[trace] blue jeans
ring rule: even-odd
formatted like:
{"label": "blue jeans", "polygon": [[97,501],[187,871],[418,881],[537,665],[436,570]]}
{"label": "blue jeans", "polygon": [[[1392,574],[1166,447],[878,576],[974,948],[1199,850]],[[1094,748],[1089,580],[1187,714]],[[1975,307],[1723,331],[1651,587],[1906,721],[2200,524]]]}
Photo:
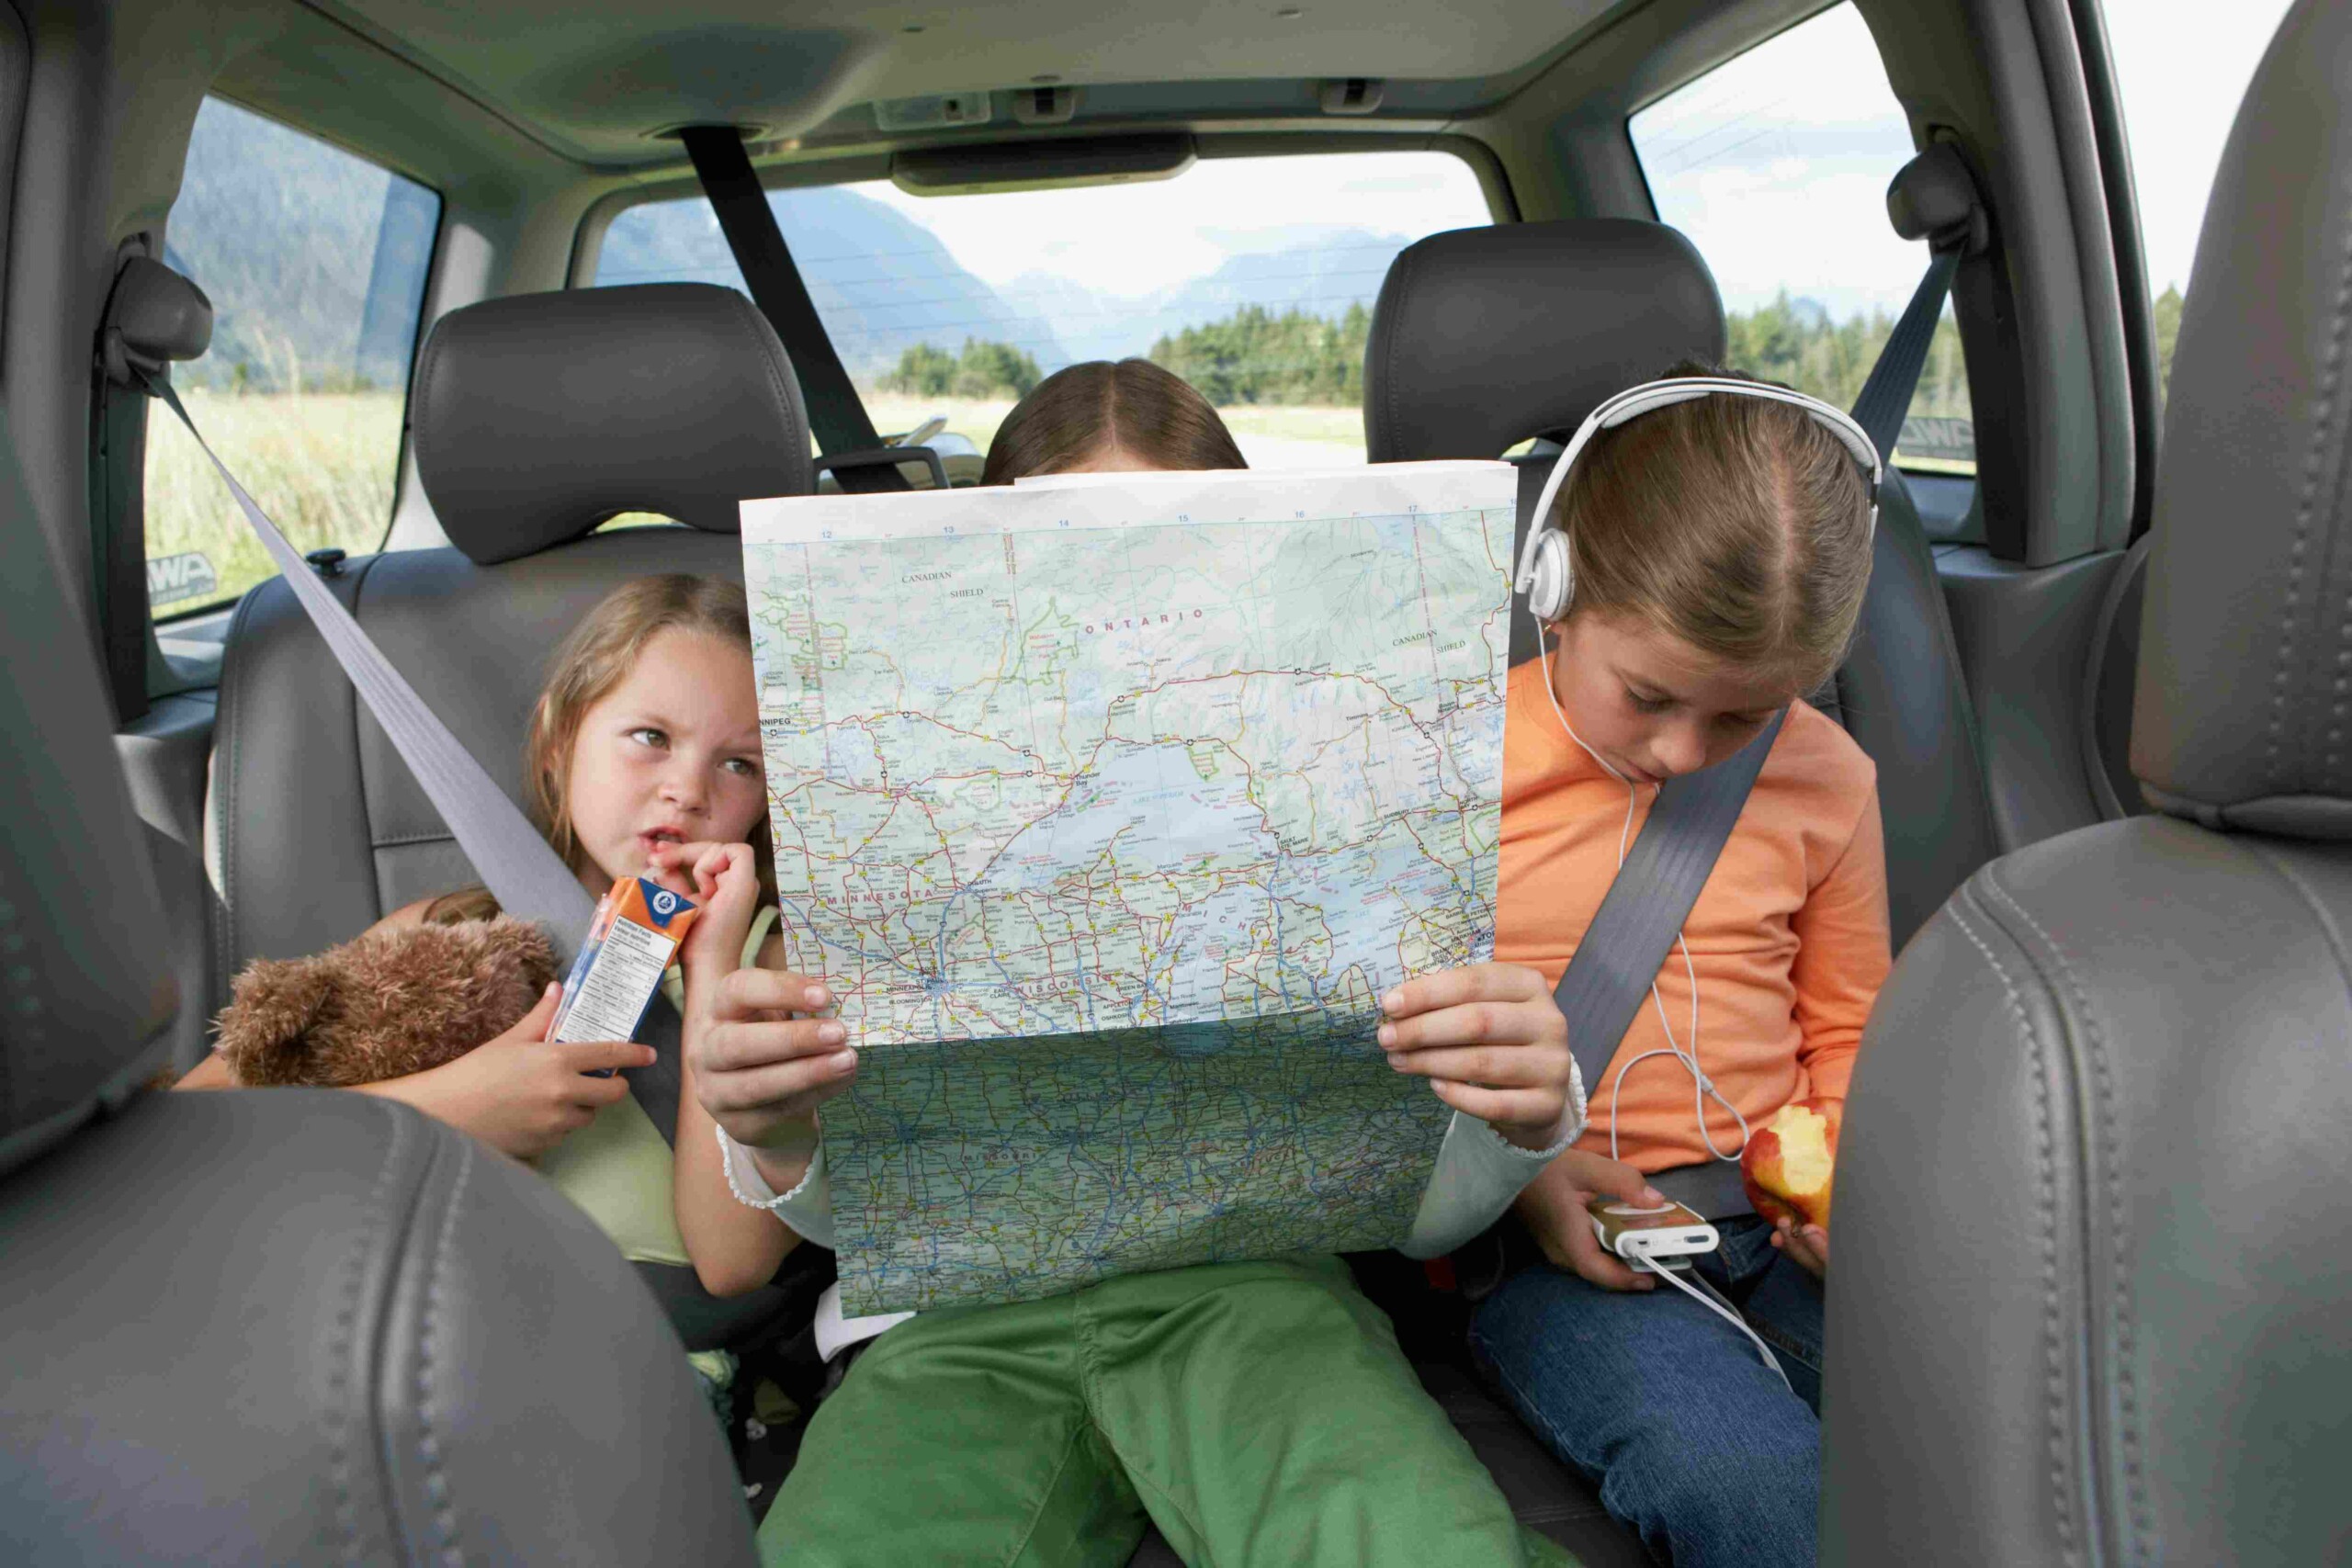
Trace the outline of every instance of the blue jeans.
{"label": "blue jeans", "polygon": [[1517,1273],[1478,1306],[1470,1333],[1473,1352],[1530,1426],[1561,1459],[1596,1482],[1608,1512],[1639,1533],[1653,1553],[1683,1568],[1810,1566],[1815,1559],[1823,1293],[1818,1280],[1770,1246],[1770,1225],[1749,1216],[1719,1224],[1720,1252],[1696,1260],[1696,1270],[1736,1305],[1787,1371],[1793,1394],[1732,1326],[1665,1282],[1642,1294],[1607,1292],[1543,1262]]}

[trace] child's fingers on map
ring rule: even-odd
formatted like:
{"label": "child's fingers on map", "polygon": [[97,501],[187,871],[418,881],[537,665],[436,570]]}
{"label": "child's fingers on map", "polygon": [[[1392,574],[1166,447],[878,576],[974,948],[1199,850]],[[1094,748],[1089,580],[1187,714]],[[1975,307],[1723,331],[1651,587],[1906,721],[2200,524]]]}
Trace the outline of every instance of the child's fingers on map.
{"label": "child's fingers on map", "polygon": [[786,971],[742,967],[729,974],[721,982],[718,990],[718,1015],[723,1019],[743,1018],[768,1013],[781,1014],[821,1010],[832,1005],[832,994],[822,980]]}
{"label": "child's fingers on map", "polygon": [[776,1064],[838,1055],[854,1060],[854,1053],[847,1049],[843,1025],[832,1020],[741,1019],[710,1024],[698,1043],[695,1065],[704,1074],[740,1073]]}
{"label": "child's fingers on map", "polygon": [[1401,1019],[1472,1001],[1518,1002],[1549,995],[1550,989],[1538,971],[1521,964],[1486,963],[1443,970],[1408,979],[1385,993],[1380,1005],[1389,1019]]}
{"label": "child's fingers on map", "polygon": [[1507,1046],[1459,1046],[1390,1053],[1389,1064],[1399,1072],[1437,1078],[1508,1088],[1527,1088],[1555,1085],[1561,1076],[1542,1052]]}
{"label": "child's fingers on map", "polygon": [[1439,1099],[1454,1109],[1498,1126],[1551,1127],[1556,1123],[1561,1111],[1561,1098],[1555,1090],[1494,1089],[1446,1079],[1433,1079],[1430,1087]]}
{"label": "child's fingers on map", "polygon": [[829,1055],[801,1058],[699,1077],[697,1096],[714,1117],[736,1111],[763,1111],[784,1116],[805,1115],[845,1089],[856,1071],[855,1053],[843,1050]]}
{"label": "child's fingers on map", "polygon": [[1539,1001],[1507,1002],[1485,1000],[1466,1001],[1379,1025],[1374,1036],[1383,1049],[1393,1053],[1444,1046],[1488,1043],[1508,1047],[1549,1046],[1566,1052],[1566,1024],[1556,1007],[1546,998]]}

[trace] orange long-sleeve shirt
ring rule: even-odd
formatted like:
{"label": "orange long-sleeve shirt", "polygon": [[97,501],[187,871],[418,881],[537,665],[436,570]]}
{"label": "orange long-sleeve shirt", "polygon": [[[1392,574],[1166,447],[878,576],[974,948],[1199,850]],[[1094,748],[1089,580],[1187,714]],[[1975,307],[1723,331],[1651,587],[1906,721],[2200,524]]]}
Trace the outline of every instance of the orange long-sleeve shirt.
{"label": "orange long-sleeve shirt", "polygon": [[[1699,985],[1698,1057],[1722,1093],[1756,1124],[1792,1098],[1845,1096],[1854,1052],[1872,1002],[1891,965],[1883,834],[1872,762],[1832,719],[1799,702],[1782,728],[1683,931]],[[1615,876],[1628,792],[1566,736],[1544,694],[1543,661],[1532,660],[1510,672],[1506,728],[1496,958],[1535,967],[1555,986]],[[1618,1072],[1634,1055],[1667,1045],[1655,1005],[1645,999],[1600,1083],[1589,1083],[1589,1124],[1577,1147],[1607,1156],[1614,1115],[1620,1156],[1649,1173],[1710,1158],[1695,1118],[1691,1074],[1668,1055],[1653,1056],[1626,1070],[1619,1095]],[[1680,954],[1669,953],[1657,986],[1676,1038],[1688,1049],[1690,988]],[[1714,1143],[1728,1153],[1740,1145],[1736,1122],[1710,1099],[1705,1107]],[[1631,830],[1638,836],[1655,794],[1642,787]]]}

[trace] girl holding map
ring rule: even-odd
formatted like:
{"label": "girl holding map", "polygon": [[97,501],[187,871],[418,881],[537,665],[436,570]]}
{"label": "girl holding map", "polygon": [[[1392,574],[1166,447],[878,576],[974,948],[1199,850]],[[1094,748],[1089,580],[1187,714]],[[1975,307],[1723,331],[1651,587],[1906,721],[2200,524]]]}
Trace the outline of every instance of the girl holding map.
{"label": "girl holding map", "polygon": [[[1552,1543],[1521,1529],[1493,1479],[1414,1374],[1385,1316],[1362,1295],[1337,1257],[1305,1257],[1129,1273],[1041,1300],[843,1319],[836,1293],[819,1308],[818,1344],[830,1359],[859,1350],[810,1425],[798,1461],[760,1531],[767,1562],[893,1564],[918,1561],[1124,1564],[1150,1520],[1189,1562],[1523,1563],[1566,1561]],[[714,1290],[745,1289],[765,1278],[794,1237],[834,1241],[824,1153],[813,1117],[859,1070],[823,977],[733,966],[758,900],[747,850],[706,844],[666,852],[664,863],[692,876],[707,909],[688,940],[684,1048],[694,1093],[717,1122],[732,1198],[769,1229],[761,1244],[695,1260]],[[1419,980],[1391,993],[1382,1039],[1397,1071],[1421,1074],[1453,1112],[1404,1249],[1434,1257],[1476,1235],[1582,1131],[1582,1097],[1560,1015],[1532,970],[1490,964]],[[1237,457],[1215,412],[1183,383],[1139,362],[1073,367],[1044,384],[1009,420],[999,445],[1069,473],[1215,467]],[[1629,1200],[1656,1199],[1636,1173],[1596,1160],[1587,1178]],[[1475,1074],[1450,1042],[1476,1036]],[[1170,454],[1170,430],[1198,435]]]}

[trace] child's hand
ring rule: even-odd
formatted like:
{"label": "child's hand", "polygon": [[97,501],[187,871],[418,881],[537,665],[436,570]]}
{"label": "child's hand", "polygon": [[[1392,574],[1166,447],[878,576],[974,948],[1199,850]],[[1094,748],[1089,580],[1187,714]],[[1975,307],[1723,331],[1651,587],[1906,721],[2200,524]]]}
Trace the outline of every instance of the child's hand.
{"label": "child's hand", "polygon": [[705,1111],[739,1143],[753,1148],[804,1140],[812,1112],[850,1087],[857,1064],[843,1025],[835,1020],[791,1016],[820,1011],[832,1004],[831,994],[820,980],[775,969],[737,968],[698,996],[690,989],[691,1012],[684,1043],[696,1097]]}
{"label": "child's hand", "polygon": [[1828,1235],[1825,1227],[1815,1224],[1798,1227],[1786,1216],[1778,1220],[1771,1240],[1772,1245],[1804,1267],[1817,1279],[1825,1279],[1829,1251]]}
{"label": "child's hand", "polygon": [[680,952],[680,962],[685,970],[690,996],[698,982],[710,983],[738,966],[760,894],[754,852],[747,844],[695,843],[657,846],[647,866],[658,883],[694,900],[700,909]]}
{"label": "child's hand", "polygon": [[382,1084],[360,1086],[364,1090],[399,1099],[519,1158],[540,1156],[593,1120],[596,1111],[630,1092],[626,1078],[588,1077],[594,1070],[643,1067],[655,1058],[651,1047],[627,1042],[548,1043],[545,1039],[561,992],[551,984],[530,1013],[507,1031],[439,1067]]}
{"label": "child's hand", "polygon": [[1540,972],[1527,966],[1489,963],[1422,976],[1394,988],[1381,1001],[1385,1019],[1376,1037],[1396,1070],[1429,1077],[1437,1097],[1456,1110],[1485,1120],[1508,1140],[1525,1148],[1544,1149],[1556,1141],[1567,1108],[1573,1066],[1564,1021]]}
{"label": "child's hand", "polygon": [[1655,1209],[1666,1201],[1634,1166],[1573,1148],[1557,1158],[1523,1190],[1513,1206],[1534,1240],[1553,1265],[1604,1290],[1636,1292],[1648,1292],[1657,1286],[1654,1277],[1635,1271],[1603,1247],[1593,1229],[1587,1203],[1597,1195]]}
{"label": "child's hand", "polygon": [[743,844],[695,843],[657,848],[651,863],[665,886],[673,879],[703,906],[681,954],[687,975],[688,1008],[683,1043],[700,1105],[739,1143],[756,1150],[774,1145],[806,1143],[812,1112],[848,1087],[856,1066],[843,1026],[836,1021],[792,1017],[830,1008],[833,998],[820,980],[786,972],[738,966],[759,895],[754,852]]}

